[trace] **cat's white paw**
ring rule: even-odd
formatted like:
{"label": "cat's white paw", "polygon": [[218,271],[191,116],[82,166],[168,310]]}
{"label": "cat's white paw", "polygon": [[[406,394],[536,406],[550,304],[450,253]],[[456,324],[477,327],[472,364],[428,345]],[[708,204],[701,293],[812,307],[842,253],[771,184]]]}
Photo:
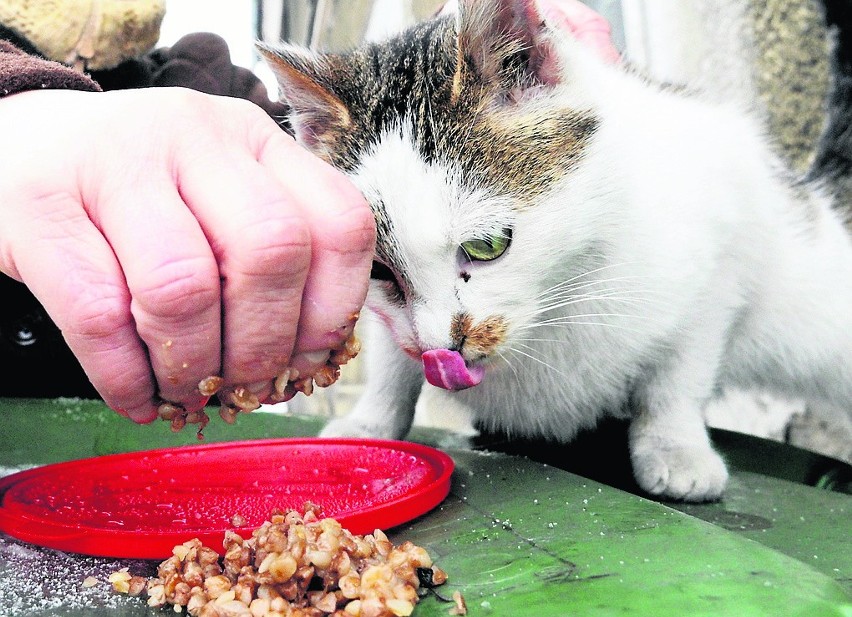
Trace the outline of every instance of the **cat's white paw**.
{"label": "cat's white paw", "polygon": [[728,474],[726,466],[720,455],[714,451],[708,443],[693,444],[674,441],[640,438],[631,443],[631,456],[634,475],[641,488],[650,494],[684,501],[699,502],[717,500],[722,494],[727,484]]}
{"label": "cat's white paw", "polygon": [[347,437],[364,438],[387,439],[400,439],[405,436],[395,431],[393,425],[389,423],[375,422],[367,422],[360,418],[349,416],[342,417],[333,419],[326,424],[320,432],[318,436],[327,438],[334,437]]}

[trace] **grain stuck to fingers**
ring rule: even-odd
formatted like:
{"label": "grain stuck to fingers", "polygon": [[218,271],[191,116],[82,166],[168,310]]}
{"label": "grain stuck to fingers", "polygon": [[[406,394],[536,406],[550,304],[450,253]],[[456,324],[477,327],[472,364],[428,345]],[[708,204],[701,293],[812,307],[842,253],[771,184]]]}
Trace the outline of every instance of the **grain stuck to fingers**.
{"label": "grain stuck to fingers", "polygon": [[343,347],[337,350],[332,351],[329,360],[329,364],[340,367],[346,364],[357,356],[361,349],[361,344],[354,334],[344,342]]}
{"label": "grain stuck to fingers", "polygon": [[[289,368],[277,376],[273,382],[273,393],[270,402],[285,402],[291,399],[299,392],[309,397],[313,392],[315,387],[326,388],[335,383],[340,377],[342,367],[357,356],[362,347],[354,332],[340,347],[331,351],[325,365],[321,366],[311,375],[300,374],[296,369]],[[352,319],[357,319],[357,315],[353,315]]]}
{"label": "grain stuck to fingers", "polygon": [[217,393],[222,388],[224,381],[222,377],[216,376],[210,376],[200,380],[198,387],[199,392],[204,396],[211,397]]}
{"label": "grain stuck to fingers", "polygon": [[[362,347],[353,333],[340,348],[332,350],[325,365],[321,366],[311,375],[301,374],[296,370],[291,368],[286,369],[272,380],[272,393],[267,402],[276,403],[290,401],[298,392],[310,397],[315,387],[326,388],[332,385],[340,378],[341,367],[356,357]],[[239,413],[249,413],[261,407],[261,400],[246,387],[241,385],[226,387],[221,376],[208,376],[200,381],[197,388],[201,395],[208,398],[216,396],[220,403],[219,417],[227,424],[234,424]],[[187,424],[196,426],[198,439],[203,439],[203,430],[209,422],[209,417],[204,411],[188,412],[181,404],[165,401],[158,406],[158,415],[162,420],[170,423],[172,432],[181,432]]]}
{"label": "grain stuck to fingers", "polygon": [[[327,615],[338,617],[408,617],[426,589],[420,589],[423,572],[429,570],[430,588],[446,580],[446,574],[435,566],[427,550],[407,541],[395,547],[381,530],[365,536],[353,535],[332,518],[320,518],[320,508],[308,502],[303,511],[276,512],[247,539],[231,531],[226,532],[222,557],[195,539],[174,547],[173,556],[159,564],[157,577],[147,580],[148,605],[154,607],[172,606],[176,612],[185,611],[195,617],[243,616],[248,617],[277,617],[286,616],[321,617]],[[110,580],[117,592],[128,593],[134,578],[126,569],[112,574]],[[464,603],[454,594],[456,609]]]}

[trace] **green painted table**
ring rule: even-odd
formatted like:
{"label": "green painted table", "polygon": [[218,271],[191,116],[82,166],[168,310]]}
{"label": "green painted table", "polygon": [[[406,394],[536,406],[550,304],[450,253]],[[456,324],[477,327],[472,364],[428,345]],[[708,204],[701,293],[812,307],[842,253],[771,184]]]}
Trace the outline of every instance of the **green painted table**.
{"label": "green painted table", "polygon": [[[451,577],[442,593],[462,590],[471,615],[517,616],[626,615],[649,616],[852,616],[852,498],[848,495],[849,466],[753,438],[718,432],[713,436],[733,467],[730,487],[722,503],[702,505],[665,504],[642,498],[629,481],[620,428],[607,427],[569,447],[530,443],[508,444],[486,437],[469,444],[445,433],[420,430],[412,438],[447,450],[457,463],[451,493],[439,508],[389,533],[393,540],[409,539],[426,547]],[[63,399],[42,401],[2,400],[4,418],[0,426],[0,474],[36,465],[103,454],[195,443],[194,432],[172,435],[165,424],[136,427],[94,402]],[[126,566],[143,575],[152,574],[157,563],[94,558],[39,549],[0,534],[0,617],[137,616],[165,614],[146,607],[143,600],[115,595],[104,581],[110,572]],[[240,417],[236,427],[213,421],[205,431],[207,441],[315,435],[320,425],[316,419],[257,413]],[[414,617],[447,615],[450,606],[431,596],[418,605]],[[87,589],[82,582],[92,575],[102,582]]]}

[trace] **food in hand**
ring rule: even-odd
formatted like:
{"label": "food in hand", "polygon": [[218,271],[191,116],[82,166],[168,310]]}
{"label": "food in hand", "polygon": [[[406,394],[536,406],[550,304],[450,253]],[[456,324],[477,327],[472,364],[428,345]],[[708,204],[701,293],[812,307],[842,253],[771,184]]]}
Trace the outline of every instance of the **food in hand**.
{"label": "food in hand", "polygon": [[[332,351],[327,362],[311,375],[300,375],[296,369],[287,369],[275,378],[273,385],[273,393],[268,403],[276,403],[288,401],[300,392],[307,396],[311,395],[315,386],[325,388],[335,383],[340,376],[340,368],[356,357],[361,348],[358,340],[353,333],[340,348]],[[219,416],[228,424],[234,424],[238,413],[248,413],[259,408],[261,403],[257,396],[244,386],[225,387],[223,378],[218,376],[210,376],[201,380],[198,386],[199,392],[206,397],[217,396],[220,403]],[[180,404],[164,401],[158,408],[158,414],[161,419],[171,423],[171,430],[178,433],[188,424],[197,426],[198,439],[203,439],[203,430],[211,420],[204,410],[189,412]]]}

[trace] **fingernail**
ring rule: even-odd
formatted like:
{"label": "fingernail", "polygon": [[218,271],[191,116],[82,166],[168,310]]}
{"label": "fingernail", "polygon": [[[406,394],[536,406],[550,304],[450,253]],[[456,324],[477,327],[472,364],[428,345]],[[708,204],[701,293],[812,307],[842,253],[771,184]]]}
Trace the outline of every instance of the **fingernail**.
{"label": "fingernail", "polygon": [[351,336],[354,330],[360,314],[356,312],[351,314],[347,317],[335,328],[324,332],[311,335],[307,334],[300,334],[298,344],[298,349],[332,349],[338,347]]}
{"label": "fingernail", "polygon": [[293,357],[290,363],[290,367],[298,371],[299,374],[306,375],[311,375],[327,363],[330,353],[329,349],[328,350],[316,351],[300,353]]}
{"label": "fingernail", "polygon": [[127,417],[136,424],[145,425],[154,422],[158,417],[158,413],[156,408],[146,409],[129,412],[125,411]]}
{"label": "fingernail", "polygon": [[329,350],[321,350],[319,351],[307,352],[297,355],[295,359],[302,358],[306,362],[313,364],[320,364],[326,362],[329,355]]}
{"label": "fingernail", "polygon": [[265,389],[269,387],[271,379],[270,380],[262,381],[249,384],[245,387],[254,394],[257,394],[261,392]]}
{"label": "fingernail", "polygon": [[273,390],[273,383],[271,379],[266,381],[258,382],[246,385],[246,389],[254,395],[261,401],[266,399],[270,395]]}

